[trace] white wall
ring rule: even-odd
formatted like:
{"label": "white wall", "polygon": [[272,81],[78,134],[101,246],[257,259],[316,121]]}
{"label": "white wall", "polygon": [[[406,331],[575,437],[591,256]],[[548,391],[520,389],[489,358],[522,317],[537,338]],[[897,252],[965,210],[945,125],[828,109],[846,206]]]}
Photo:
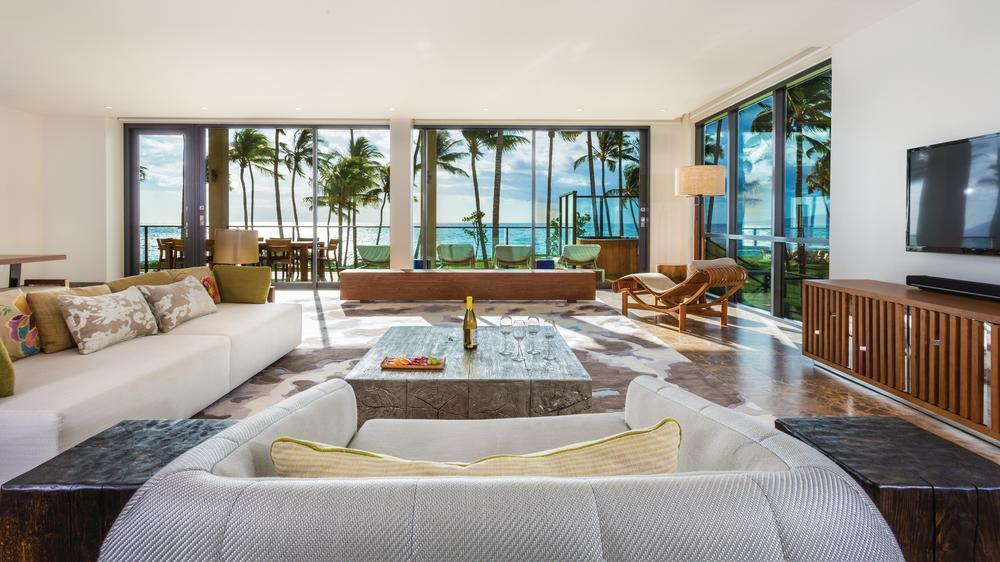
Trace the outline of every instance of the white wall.
{"label": "white wall", "polygon": [[693,241],[693,204],[691,199],[674,195],[675,168],[692,164],[694,160],[694,128],[686,117],[681,123],[654,125],[650,127],[650,252],[649,266],[652,271],[659,264],[685,264],[691,261]]}
{"label": "white wall", "polygon": [[[40,253],[45,251],[42,169],[42,119],[38,116],[6,108],[0,106],[0,171],[0,220],[0,254]],[[41,277],[42,267],[35,263],[23,266],[22,275],[29,277]],[[0,266],[0,287],[5,287],[8,274],[7,266]]]}
{"label": "white wall", "polygon": [[923,0],[833,46],[833,143],[831,207],[831,278],[868,278],[901,283],[907,274],[927,274],[1000,283],[1000,257],[963,256],[905,252],[906,207],[906,150],[913,147],[1000,131],[1000,33],[996,32],[1000,16],[1000,3],[993,0]]}

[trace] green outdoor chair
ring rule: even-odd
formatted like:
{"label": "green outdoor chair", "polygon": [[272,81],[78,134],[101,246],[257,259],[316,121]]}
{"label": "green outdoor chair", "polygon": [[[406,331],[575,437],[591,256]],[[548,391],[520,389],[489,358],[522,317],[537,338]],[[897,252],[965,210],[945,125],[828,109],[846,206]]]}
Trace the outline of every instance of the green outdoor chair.
{"label": "green outdoor chair", "polygon": [[440,261],[440,267],[444,267],[453,266],[475,268],[476,264],[476,254],[474,246],[470,244],[439,244],[437,247],[437,255]]}
{"label": "green outdoor chair", "polygon": [[530,245],[497,245],[494,249],[494,260],[496,268],[505,268],[530,267],[530,262],[532,253]]}
{"label": "green outdoor chair", "polygon": [[390,246],[386,245],[357,245],[358,254],[362,262],[361,268],[388,268],[390,257]]}
{"label": "green outdoor chair", "polygon": [[597,259],[600,253],[601,246],[596,244],[568,244],[563,247],[562,254],[560,258],[560,264],[565,267],[597,269]]}

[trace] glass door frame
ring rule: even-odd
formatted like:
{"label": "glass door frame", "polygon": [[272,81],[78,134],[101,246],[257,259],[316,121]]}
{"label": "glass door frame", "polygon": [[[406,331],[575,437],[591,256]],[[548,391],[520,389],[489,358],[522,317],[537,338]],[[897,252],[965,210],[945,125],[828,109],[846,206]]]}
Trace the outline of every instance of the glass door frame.
{"label": "glass door frame", "polygon": [[[551,125],[539,124],[455,124],[430,122],[415,124],[412,129],[425,139],[426,130],[487,130],[524,131],[532,133],[531,147],[532,155],[532,248],[535,249],[537,222],[535,215],[535,206],[538,202],[536,197],[537,153],[538,132],[579,131],[583,132],[614,131],[637,132],[639,136],[639,147],[640,185],[637,205],[639,222],[637,226],[638,246],[638,271],[648,271],[650,242],[649,229],[649,155],[650,126],[615,126],[556,124]],[[418,177],[417,189],[420,197],[419,215],[421,220],[421,230],[426,227],[428,218],[427,214],[426,195],[428,170],[425,165]],[[418,240],[418,248],[421,259],[429,255],[426,237]],[[427,157],[427,142],[422,140],[420,154],[422,163]],[[535,254],[533,250],[532,261]]]}
{"label": "glass door frame", "polygon": [[[192,267],[198,264],[197,256],[205,256],[205,238],[203,229],[206,218],[205,190],[201,184],[204,176],[204,166],[190,165],[198,162],[203,150],[203,142],[196,125],[173,124],[147,124],[137,123],[124,125],[124,256],[124,272],[126,276],[139,274],[142,261],[139,231],[141,223],[141,197],[139,182],[139,140],[142,135],[180,135],[184,138],[182,196],[183,200],[181,234],[185,242],[184,267]],[[192,233],[192,226],[201,224],[201,228],[194,228]]]}

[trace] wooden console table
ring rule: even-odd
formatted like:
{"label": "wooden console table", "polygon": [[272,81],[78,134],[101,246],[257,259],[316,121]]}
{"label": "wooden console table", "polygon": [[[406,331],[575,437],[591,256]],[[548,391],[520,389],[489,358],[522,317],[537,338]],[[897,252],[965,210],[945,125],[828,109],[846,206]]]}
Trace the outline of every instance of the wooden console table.
{"label": "wooden console table", "polygon": [[[873,386],[937,415],[994,439],[1000,439],[1000,303],[925,291],[903,285],[867,280],[811,280],[803,283],[803,354],[841,373]],[[991,349],[988,382],[986,351],[987,343]],[[991,341],[985,341],[988,327]]]}
{"label": "wooden console table", "polygon": [[955,444],[895,417],[821,417],[817,418],[783,418],[775,421],[776,428],[812,446],[835,462],[860,484],[884,516],[901,547],[906,560],[911,562],[980,561],[1000,560],[1000,466]]}
{"label": "wooden console table", "polygon": [[3,484],[0,488],[0,560],[39,560],[82,561],[96,560],[103,540],[121,510],[139,487],[161,468],[186,451],[236,422],[231,420],[183,419],[179,420],[130,420],[121,422],[31,470]]}
{"label": "wooden console table", "polygon": [[0,265],[9,265],[9,282],[8,287],[16,287],[20,285],[21,268],[22,264],[52,261],[58,261],[67,260],[65,255],[20,254],[0,254]]}

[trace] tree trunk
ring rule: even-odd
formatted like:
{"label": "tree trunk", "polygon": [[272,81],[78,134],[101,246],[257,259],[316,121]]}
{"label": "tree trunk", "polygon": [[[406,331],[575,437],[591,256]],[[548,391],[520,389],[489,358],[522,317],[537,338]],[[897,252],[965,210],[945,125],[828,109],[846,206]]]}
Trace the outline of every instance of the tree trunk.
{"label": "tree trunk", "polygon": [[552,185],[553,149],[555,132],[551,130],[548,133],[549,144],[548,142],[547,184],[547,197],[545,227],[546,255],[552,257],[551,238],[550,231],[551,219]]}
{"label": "tree trunk", "polygon": [[610,235],[612,231],[610,212],[607,199],[607,195],[605,183],[605,173],[606,163],[602,158],[601,163],[601,189],[602,197],[601,201],[602,217],[602,226],[601,231],[602,235],[606,232]]}
{"label": "tree trunk", "polygon": [[353,210],[352,224],[354,245],[353,244],[354,252],[353,250],[354,263],[357,264],[358,262],[358,252],[357,248],[358,244],[358,236],[357,217],[358,213],[357,209]]}
{"label": "tree trunk", "polygon": [[[804,154],[803,137],[801,127],[797,124],[795,128],[796,146],[795,192],[795,198],[796,236],[803,237],[805,236],[803,225],[804,215],[802,201],[804,176],[803,178],[803,160]],[[806,274],[806,251],[805,244],[798,244],[797,255],[798,267],[798,271],[800,275]]]}
{"label": "tree trunk", "polygon": [[243,201],[244,221],[245,225],[245,229],[249,229],[248,209],[247,200],[247,192],[244,174],[246,168],[247,167],[241,164],[240,169],[240,180],[242,189]]}
{"label": "tree trunk", "polygon": [[255,226],[255,220],[254,216],[255,210],[255,179],[252,164],[249,168],[251,182],[250,197],[250,226],[251,228]]}
{"label": "tree trunk", "polygon": [[477,237],[481,252],[484,268],[490,268],[490,263],[487,250],[485,227],[482,220],[483,216],[481,208],[480,194],[476,164],[476,158],[471,158],[471,167],[476,211],[475,220],[476,222],[475,227],[477,231]]}
{"label": "tree trunk", "polygon": [[295,182],[297,174],[296,172],[298,164],[297,158],[292,164],[290,190],[292,203],[294,226],[293,232],[296,239],[301,239],[301,232],[297,208],[295,189]]}
{"label": "tree trunk", "polygon": [[384,210],[388,197],[387,192],[383,192],[382,203],[381,202],[379,223],[377,232],[376,245],[380,244],[381,232],[384,222]]}
{"label": "tree trunk", "polygon": [[587,151],[590,186],[592,213],[592,223],[594,227],[595,236],[600,237],[604,234],[600,224],[602,220],[598,205],[596,191],[596,181],[593,160],[593,154],[592,131],[587,131]]}
{"label": "tree trunk", "polygon": [[276,212],[279,234],[279,238],[284,238],[284,234],[280,198],[279,172],[278,174],[280,149],[280,129],[275,129],[274,165],[273,170],[275,193],[275,200]]}
{"label": "tree trunk", "polygon": [[344,258],[345,257],[344,250],[346,246],[346,241],[344,240],[343,229],[343,200],[341,196],[338,206],[338,225],[337,227],[339,244],[338,245],[338,259],[342,266],[345,265]]}
{"label": "tree trunk", "polygon": [[504,143],[504,132],[502,129],[497,131],[494,178],[494,188],[492,208],[492,247],[495,249],[499,242],[500,201],[501,191],[502,158]]}
{"label": "tree trunk", "polygon": [[621,238],[624,238],[625,233],[624,228],[624,210],[623,203],[625,200],[625,195],[623,181],[623,151],[624,133],[620,133],[619,139],[617,164],[618,166],[618,196],[619,234]]}

